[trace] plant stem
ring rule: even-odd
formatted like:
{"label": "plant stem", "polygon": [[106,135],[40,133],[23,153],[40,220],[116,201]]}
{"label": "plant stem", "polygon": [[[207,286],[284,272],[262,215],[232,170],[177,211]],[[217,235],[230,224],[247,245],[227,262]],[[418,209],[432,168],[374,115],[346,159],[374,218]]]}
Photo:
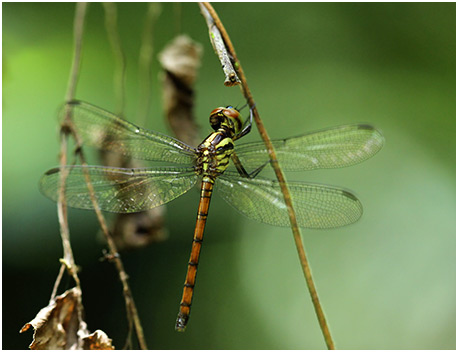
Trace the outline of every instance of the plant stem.
{"label": "plant stem", "polygon": [[254,99],[248,86],[247,80],[242,68],[241,64],[237,57],[234,47],[225,29],[216,12],[213,8],[210,3],[205,2],[201,3],[210,14],[226,45],[227,50],[231,56],[241,82],[241,90],[249,105],[252,110],[255,121],[260,134],[267,148],[273,169],[279,182],[287,208],[293,234],[301,265],[318,320],[328,349],[335,349],[334,343],[326,321],[325,315],[320,303],[312,275],[311,270],[305,251],[299,227],[298,226],[295,212],[283,172],[279,166],[275,151],[257,110]]}
{"label": "plant stem", "polygon": [[[139,344],[141,349],[147,349],[147,347],[139,317],[128,282],[128,276],[125,271],[114,242],[109,232],[104,218],[96,202],[92,186],[87,176],[88,187],[97,217],[108,244],[111,257],[114,262],[123,286],[123,290],[129,323],[132,321],[135,327]],[[77,288],[80,289],[80,282],[78,277],[70,242],[65,193],[65,182],[68,172],[62,172],[61,175],[58,204],[58,214],[61,234],[64,250],[64,254],[63,265],[67,266],[76,283]],[[74,24],[74,52],[68,87],[65,99],[68,102],[74,99],[81,60],[82,40],[85,16],[87,7],[87,3],[77,3]],[[64,117],[60,127],[61,136],[60,159],[60,163],[61,167],[67,164],[67,141],[69,133],[73,136],[77,144],[76,150],[84,166],[86,164],[80,141],[71,119],[71,110],[67,104],[64,111]],[[82,322],[82,305],[80,301],[79,308],[80,319]],[[57,284],[54,284],[53,296],[57,290]],[[59,282],[62,275],[58,275]]]}

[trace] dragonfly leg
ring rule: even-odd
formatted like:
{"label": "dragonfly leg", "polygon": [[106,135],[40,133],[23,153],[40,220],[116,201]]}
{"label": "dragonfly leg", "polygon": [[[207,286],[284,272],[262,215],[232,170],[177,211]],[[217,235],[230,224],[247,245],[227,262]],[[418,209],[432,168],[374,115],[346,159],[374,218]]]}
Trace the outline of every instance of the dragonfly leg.
{"label": "dragonfly leg", "polygon": [[253,116],[253,112],[252,112],[255,106],[254,104],[253,107],[250,108],[250,114],[249,116],[244,123],[244,127],[240,132],[240,133],[235,136],[234,136],[233,140],[236,140],[244,136],[250,132],[251,131]]}
{"label": "dragonfly leg", "polygon": [[175,330],[180,331],[184,331],[186,327],[189,318],[197,272],[197,268],[199,260],[200,252],[203,240],[203,235],[207,217],[214,181],[211,177],[204,177],[202,181],[201,194],[199,204],[197,217],[190,258],[188,264],[188,268],[183,290],[182,299],[180,305],[180,310],[176,321]]}
{"label": "dragonfly leg", "polygon": [[240,175],[241,176],[245,178],[255,178],[264,168],[269,162],[266,162],[250,173],[248,173],[242,164],[236,153],[237,152],[233,152],[231,156],[233,162],[236,168]]}
{"label": "dragonfly leg", "polygon": [[248,175],[248,178],[255,178],[264,168],[268,163],[269,165],[269,162],[267,162],[265,163],[256,169]]}
{"label": "dragonfly leg", "polygon": [[235,151],[234,151],[231,156],[231,158],[236,168],[240,175],[240,176],[244,177],[249,178],[249,175],[245,168],[243,166]]}

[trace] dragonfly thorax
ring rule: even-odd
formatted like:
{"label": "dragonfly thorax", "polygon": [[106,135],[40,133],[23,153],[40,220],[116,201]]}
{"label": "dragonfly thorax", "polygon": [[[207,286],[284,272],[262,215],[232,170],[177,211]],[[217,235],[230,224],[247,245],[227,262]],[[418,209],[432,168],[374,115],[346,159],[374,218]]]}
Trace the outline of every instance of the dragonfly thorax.
{"label": "dragonfly thorax", "polygon": [[196,169],[199,174],[209,176],[213,178],[218,176],[224,172],[228,166],[232,154],[234,149],[234,144],[232,138],[228,136],[226,132],[221,130],[212,133],[196,148],[198,156],[197,158]]}
{"label": "dragonfly thorax", "polygon": [[230,106],[225,108],[221,107],[217,108],[212,111],[210,115],[210,123],[212,127],[215,131],[224,130],[228,136],[232,138],[240,132],[242,128],[243,123],[239,112],[234,108]]}

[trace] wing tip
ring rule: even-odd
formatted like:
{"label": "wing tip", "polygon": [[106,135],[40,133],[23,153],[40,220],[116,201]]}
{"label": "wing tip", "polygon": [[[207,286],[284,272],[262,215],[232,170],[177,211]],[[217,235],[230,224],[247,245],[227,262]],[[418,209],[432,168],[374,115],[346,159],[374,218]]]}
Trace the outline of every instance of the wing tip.
{"label": "wing tip", "polygon": [[45,172],[43,176],[49,176],[54,174],[60,172],[61,169],[58,167],[54,167],[56,168],[49,169],[49,170]]}
{"label": "wing tip", "polygon": [[384,141],[384,137],[382,132],[374,126],[370,124],[358,124],[357,127],[360,130],[364,130],[371,131],[375,134],[376,134],[378,138],[382,141],[382,145]]}

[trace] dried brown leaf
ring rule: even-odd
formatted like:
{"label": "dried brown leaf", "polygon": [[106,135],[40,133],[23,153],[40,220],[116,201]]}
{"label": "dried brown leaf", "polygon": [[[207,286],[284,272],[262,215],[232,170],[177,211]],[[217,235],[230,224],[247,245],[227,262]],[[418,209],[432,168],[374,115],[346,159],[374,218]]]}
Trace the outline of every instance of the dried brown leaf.
{"label": "dried brown leaf", "polygon": [[83,338],[83,349],[86,350],[113,350],[114,346],[112,344],[112,340],[108,338],[108,337],[104,332],[100,330],[96,330],[95,332],[91,334],[84,337]]}
{"label": "dried brown leaf", "polygon": [[193,113],[194,99],[194,86],[197,76],[198,70],[201,64],[202,46],[194,41],[186,35],[181,35],[177,37],[159,53],[159,60],[164,70],[163,81],[163,104],[167,119],[175,135],[181,140],[190,145],[197,145],[199,141],[198,138],[198,130]]}
{"label": "dried brown leaf", "polygon": [[118,214],[112,226],[112,235],[117,247],[119,250],[140,248],[150,244],[165,241],[168,237],[168,232],[164,227],[164,215],[166,208],[163,206],[151,209],[147,211],[138,213]]}
{"label": "dried brown leaf", "polygon": [[[81,292],[79,288],[75,287],[58,296],[46,307],[40,310],[36,317],[28,323],[24,325],[20,331],[21,333],[27,331],[32,327],[34,330],[33,340],[29,347],[31,349],[45,349],[49,350],[76,349],[84,349],[85,339],[90,338],[86,323],[82,320],[83,310],[81,302]],[[111,342],[105,334],[98,330],[94,338],[92,338],[93,346],[111,346]],[[113,350],[113,347],[108,348]]]}

